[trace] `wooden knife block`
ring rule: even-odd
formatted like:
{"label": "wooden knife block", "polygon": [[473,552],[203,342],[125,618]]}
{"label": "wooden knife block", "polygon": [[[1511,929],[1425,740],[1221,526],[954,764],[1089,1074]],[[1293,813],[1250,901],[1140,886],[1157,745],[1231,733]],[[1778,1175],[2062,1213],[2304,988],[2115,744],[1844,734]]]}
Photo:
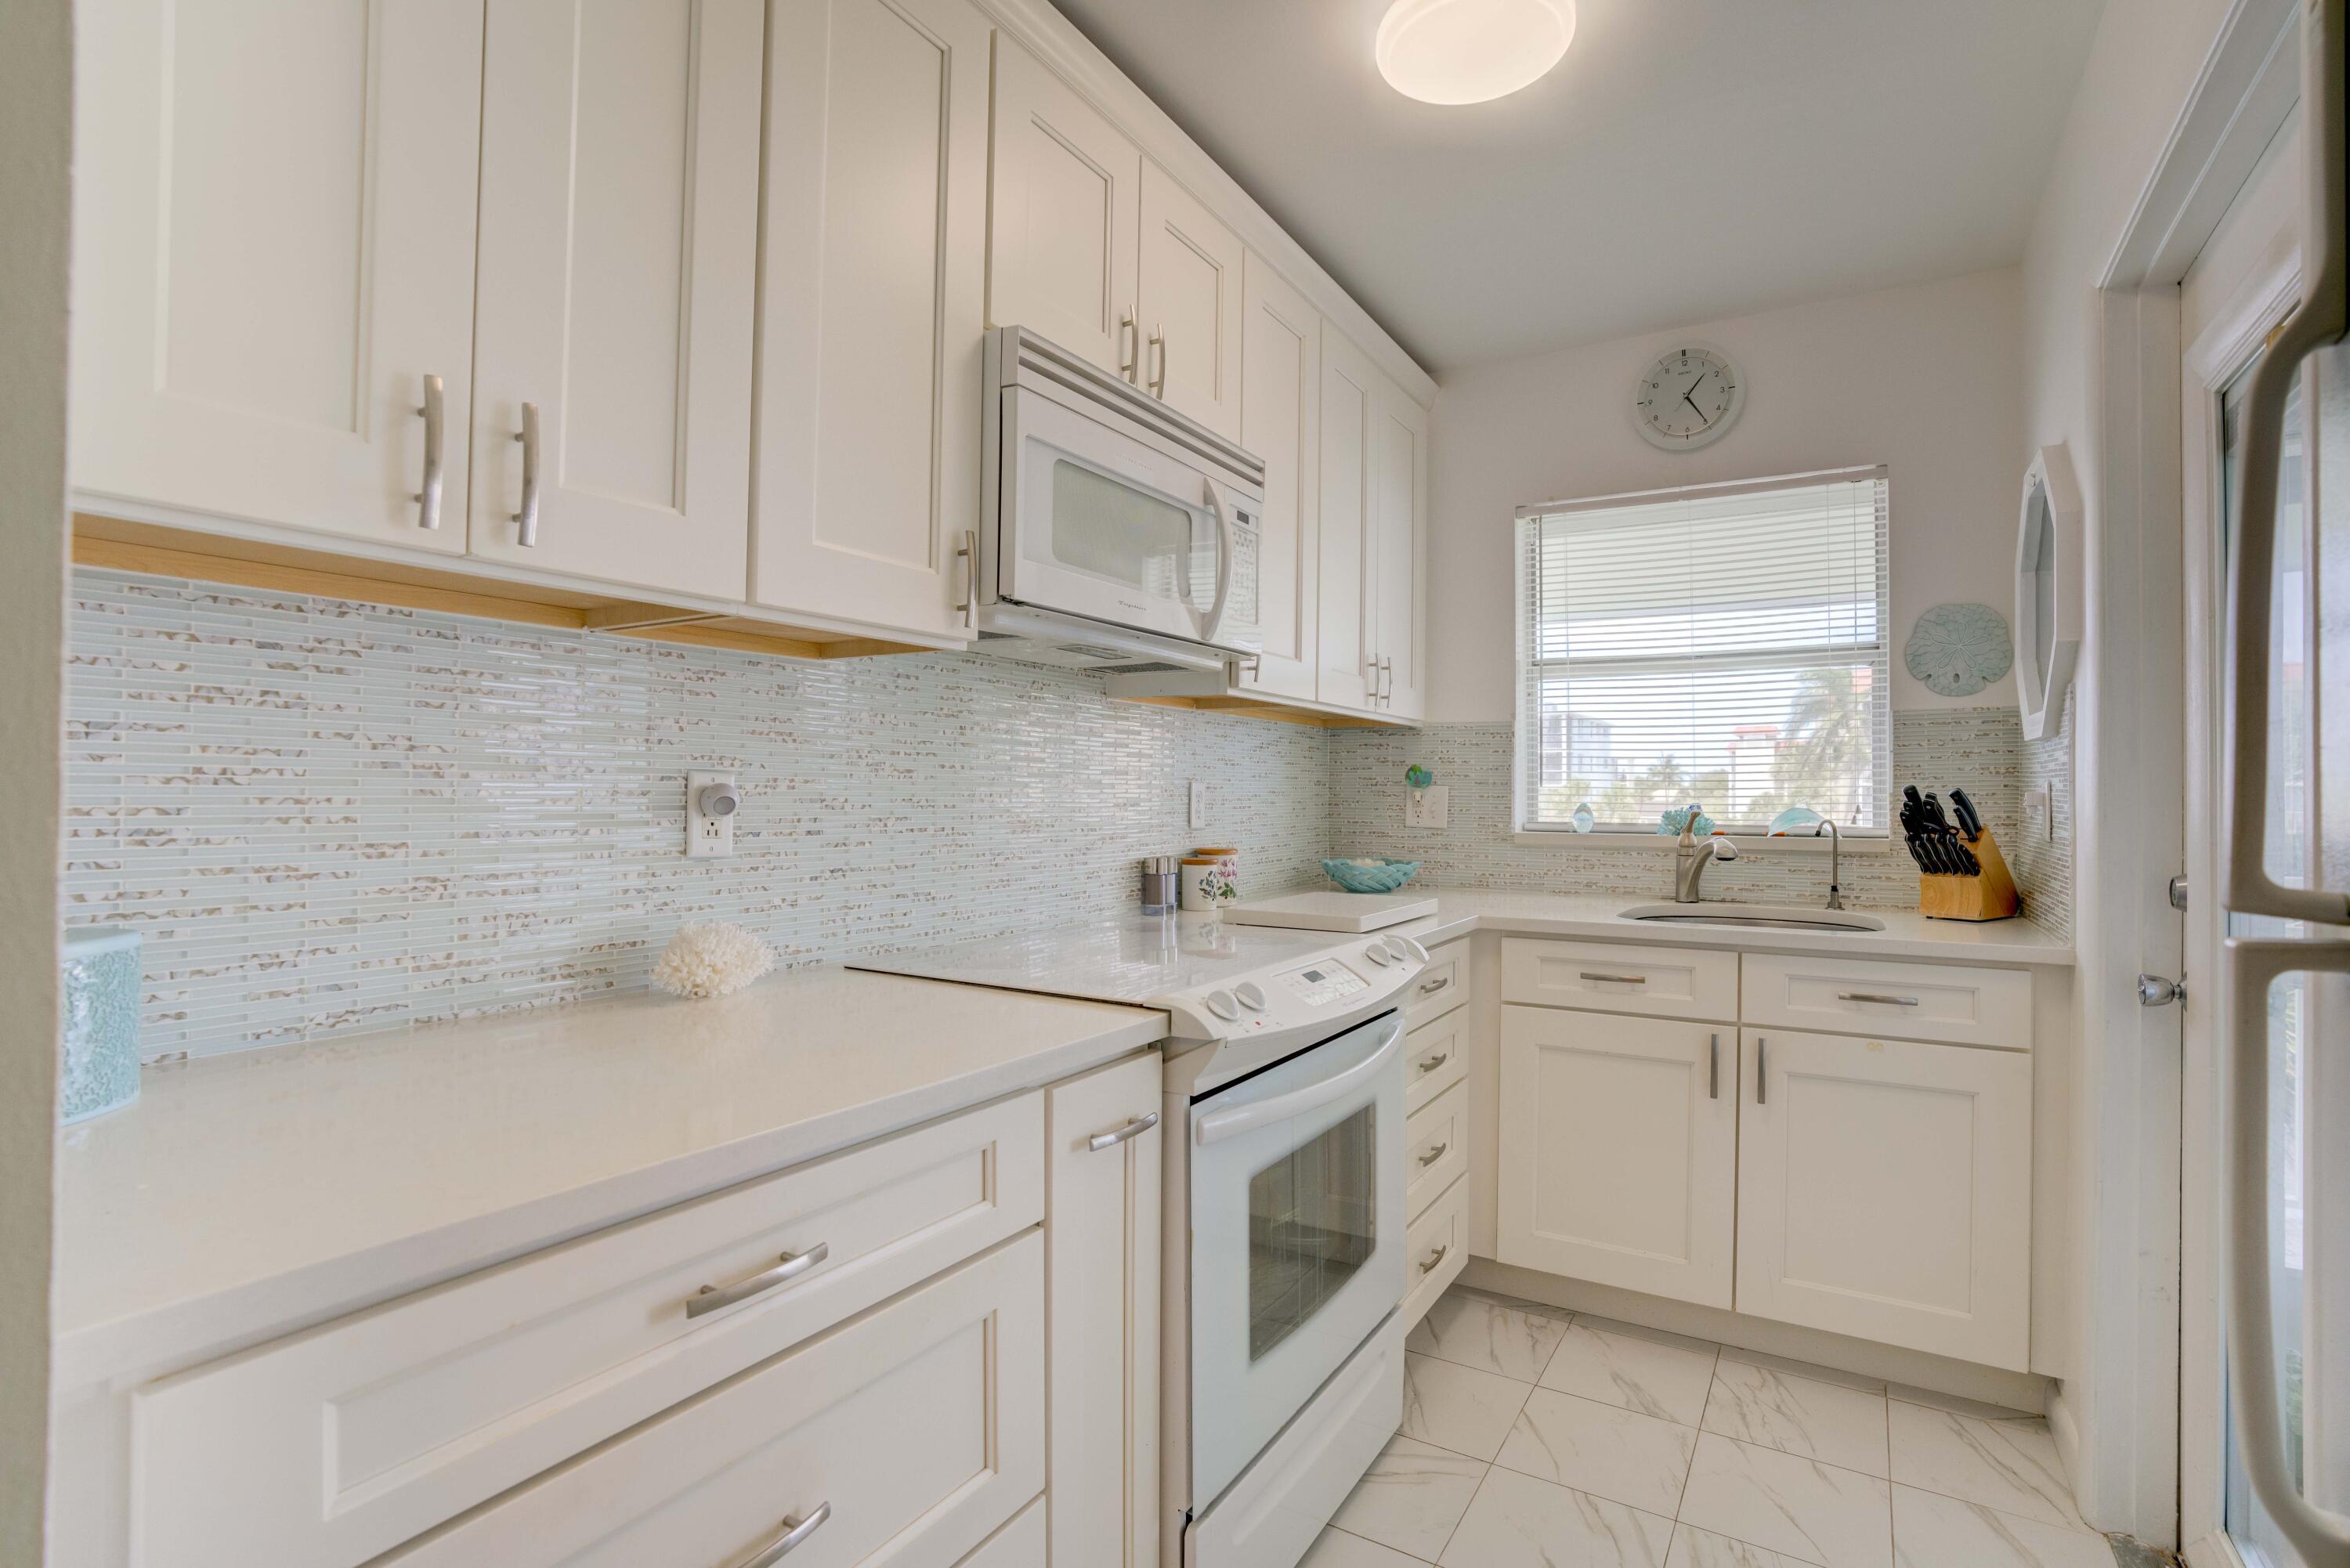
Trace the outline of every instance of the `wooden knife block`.
{"label": "wooden knife block", "polygon": [[1992,835],[1986,829],[1979,838],[1967,846],[1980,862],[1981,875],[1972,877],[1941,874],[1919,874],[1920,912],[1931,919],[1983,921],[2012,918],[2019,912],[2020,899],[2014,880]]}

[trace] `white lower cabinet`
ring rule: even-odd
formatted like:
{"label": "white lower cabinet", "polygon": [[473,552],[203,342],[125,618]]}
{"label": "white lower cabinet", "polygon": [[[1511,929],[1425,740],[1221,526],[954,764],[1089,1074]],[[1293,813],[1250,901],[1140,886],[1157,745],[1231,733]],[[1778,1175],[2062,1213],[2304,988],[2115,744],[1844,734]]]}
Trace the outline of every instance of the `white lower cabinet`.
{"label": "white lower cabinet", "polygon": [[1497,1256],[1501,1262],[1721,1308],[1731,1307],[1739,1109],[1735,1085],[1736,1032],[1719,1025],[1508,1004],[1503,1008],[1500,1041]]}
{"label": "white lower cabinet", "polygon": [[1768,1030],[1746,1032],[1741,1055],[1737,1307],[1750,1314],[2022,1371],[2028,1366],[2032,1057],[2019,1052]]}
{"label": "white lower cabinet", "polygon": [[1047,1096],[1050,1561],[1062,1568],[1148,1568],[1158,1557],[1159,1286],[1161,1220],[1160,1057],[1155,1052],[1056,1086]]}
{"label": "white lower cabinet", "polygon": [[1405,1332],[1420,1320],[1443,1292],[1465,1269],[1468,1259],[1467,1208],[1468,1182],[1459,1178],[1410,1222],[1407,1229],[1407,1292],[1396,1319]]}
{"label": "white lower cabinet", "polygon": [[659,1417],[619,1441],[585,1454],[491,1508],[467,1517],[391,1560],[402,1568],[640,1568],[647,1563],[728,1564],[755,1560],[793,1531],[804,1532],[797,1560],[833,1568],[886,1562],[892,1568],[951,1568],[1035,1497],[1045,1482],[1045,1241],[1034,1231],[892,1301],[880,1310]]}

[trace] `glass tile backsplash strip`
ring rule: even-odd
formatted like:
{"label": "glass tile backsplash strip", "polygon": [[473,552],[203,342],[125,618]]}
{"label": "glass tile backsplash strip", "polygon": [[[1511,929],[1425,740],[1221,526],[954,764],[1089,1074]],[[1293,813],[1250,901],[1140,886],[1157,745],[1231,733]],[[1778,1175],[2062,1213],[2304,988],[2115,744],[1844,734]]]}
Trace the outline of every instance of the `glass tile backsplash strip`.
{"label": "glass tile backsplash strip", "polygon": [[[816,664],[99,571],[76,573],[68,701],[66,922],[136,928],[147,951],[142,1054],[151,1062],[635,990],[675,927],[691,919],[734,919],[763,933],[790,962],[1124,911],[1135,901],[1135,859],[1211,841],[1241,846],[1245,888],[1306,883],[1328,845],[1326,733],[1314,728],[1107,701],[1094,677],[960,655],[885,657]],[[688,861],[681,853],[687,768],[733,768],[744,794],[733,859]],[[1208,826],[1188,826],[1186,784],[1210,782]]]}

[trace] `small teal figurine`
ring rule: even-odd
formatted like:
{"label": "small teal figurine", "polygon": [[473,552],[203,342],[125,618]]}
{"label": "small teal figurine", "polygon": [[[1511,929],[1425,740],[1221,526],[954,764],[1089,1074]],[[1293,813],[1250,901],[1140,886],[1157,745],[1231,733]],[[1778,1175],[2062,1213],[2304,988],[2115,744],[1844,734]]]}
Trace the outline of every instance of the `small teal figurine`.
{"label": "small teal figurine", "polygon": [[1690,823],[1690,808],[1684,807],[1667,811],[1661,814],[1658,835],[1678,837],[1686,826],[1697,836],[1703,837],[1714,834],[1717,825],[1714,819],[1699,812],[1693,824]]}
{"label": "small teal figurine", "polygon": [[1595,830],[1596,817],[1589,801],[1579,803],[1571,818],[1572,826],[1576,833],[1588,834]]}

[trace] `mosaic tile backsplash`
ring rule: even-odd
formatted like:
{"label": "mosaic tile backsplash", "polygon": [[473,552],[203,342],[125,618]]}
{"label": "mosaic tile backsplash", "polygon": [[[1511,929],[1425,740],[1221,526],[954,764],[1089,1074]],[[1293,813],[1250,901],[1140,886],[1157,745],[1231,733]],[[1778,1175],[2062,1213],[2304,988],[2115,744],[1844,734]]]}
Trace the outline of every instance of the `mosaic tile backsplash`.
{"label": "mosaic tile backsplash", "polygon": [[[1211,841],[1238,844],[1249,888],[1314,884],[1326,853],[1423,858],[1422,884],[1660,896],[1668,872],[1648,855],[1510,843],[1510,725],[1337,732],[1107,701],[1094,677],[967,656],[906,656],[820,665],[99,571],[76,573],[68,722],[67,924],[130,926],[145,940],[142,1056],[164,1061],[639,989],[662,943],[688,919],[735,919],[799,962],[1128,909],[1137,857]],[[2071,925],[2070,732],[2026,745],[2009,708],[1896,712],[1896,778],[1967,786],[2010,850],[2034,919],[2065,935]],[[688,862],[682,855],[684,771],[733,768],[745,791],[733,859]],[[1811,901],[1825,887],[1820,857],[1761,851],[1708,874],[1712,896]],[[1914,908],[1910,863],[1898,854],[1846,857],[1844,886],[1856,907]],[[1402,828],[1403,767],[1425,762],[1451,789],[1451,826],[1436,833]],[[2054,786],[2056,839],[2024,829],[2021,792],[2043,781]],[[1209,781],[1211,825],[1188,827],[1186,784]]]}
{"label": "mosaic tile backsplash", "polygon": [[[675,927],[691,918],[735,919],[763,933],[790,961],[998,931],[1043,915],[1073,920],[1132,906],[1137,857],[1211,842],[1237,844],[1247,880],[1264,888],[1308,881],[1327,845],[1326,733],[1313,728],[1107,701],[1096,678],[966,656],[895,657],[822,665],[88,570],[76,574],[68,701],[67,922],[129,925],[145,937],[147,1060],[210,1054],[636,989]],[[687,767],[733,768],[745,792],[733,859],[688,862],[681,854]],[[1187,780],[1210,781],[1211,826],[1187,827]]]}
{"label": "mosaic tile backsplash", "polygon": [[[1423,882],[1523,891],[1669,897],[1671,870],[1667,852],[1559,843],[1520,845],[1512,841],[1513,726],[1507,722],[1432,724],[1415,732],[1369,729],[1335,732],[1331,744],[1331,831],[1337,854],[1420,859]],[[1892,715],[1894,780],[1946,794],[1951,786],[1964,787],[2011,857],[2030,918],[2056,934],[2069,936],[2071,919],[2069,739],[2059,738],[2025,747],[2014,709],[2003,706],[1898,711]],[[1809,846],[1753,852],[1706,872],[1708,898],[1788,903],[1816,903],[1825,896],[1828,858]],[[1915,865],[1898,845],[1890,853],[1846,853],[1841,882],[1846,903],[1855,908],[1916,909],[1918,894]],[[1405,768],[1415,762],[1431,768],[1449,791],[1448,826],[1441,830],[1404,827]],[[2025,823],[2022,794],[2033,783],[2058,781],[2057,839],[2050,845],[2039,822]]]}

